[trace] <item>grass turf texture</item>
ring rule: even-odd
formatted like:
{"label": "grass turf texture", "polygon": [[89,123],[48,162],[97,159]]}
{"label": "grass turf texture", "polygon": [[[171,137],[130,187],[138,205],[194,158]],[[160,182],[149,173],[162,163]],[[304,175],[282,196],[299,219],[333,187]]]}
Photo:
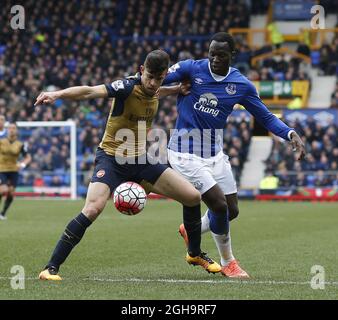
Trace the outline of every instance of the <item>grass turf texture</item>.
{"label": "grass turf texture", "polygon": [[[207,273],[199,267],[189,266],[184,260],[185,252],[183,241],[176,231],[182,219],[180,205],[172,201],[160,200],[149,200],[144,211],[135,217],[118,214],[111,201],[99,218],[87,231],[81,242],[75,249],[59,272],[64,278],[63,282],[45,282],[37,280],[38,273],[48,260],[53,249],[65,226],[82,209],[83,201],[32,201],[16,199],[9,211],[8,220],[0,222],[0,299],[218,299],[338,299],[337,247],[338,219],[337,203],[304,203],[240,202],[240,217],[231,224],[233,249],[235,255],[253,279],[247,281],[229,280],[219,274],[213,275]],[[11,269],[12,265],[22,265],[25,269],[26,280],[24,290],[13,290],[10,285]],[[313,290],[310,285],[311,278],[315,275],[310,272],[313,265],[322,265],[325,269],[325,279],[328,283],[323,290]],[[212,257],[218,260],[218,253],[210,234],[204,234],[202,240],[204,249]]]}

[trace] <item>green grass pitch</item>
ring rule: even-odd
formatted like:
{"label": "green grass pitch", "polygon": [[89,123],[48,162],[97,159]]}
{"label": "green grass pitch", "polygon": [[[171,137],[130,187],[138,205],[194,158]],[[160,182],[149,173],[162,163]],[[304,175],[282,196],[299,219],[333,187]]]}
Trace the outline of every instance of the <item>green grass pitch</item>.
{"label": "green grass pitch", "polygon": [[[83,205],[83,201],[33,201],[16,199],[10,209],[7,221],[0,221],[0,299],[185,299],[338,299],[338,252],[337,247],[338,225],[338,209],[336,203],[289,203],[255,202],[240,201],[240,217],[231,224],[232,241],[234,254],[252,278],[246,281],[226,279],[219,274],[213,275],[207,273],[199,267],[191,267],[184,261],[185,249],[177,230],[182,218],[180,205],[172,201],[162,200],[149,200],[144,211],[135,217],[118,214],[111,201],[99,218],[87,231],[82,241],[74,250],[60,271],[65,281],[55,283],[39,281],[36,276],[49,259],[50,255],[66,224],[79,213]],[[25,271],[25,290],[11,288],[11,269],[12,265],[22,265]],[[325,288],[315,290],[309,285],[313,276],[310,269],[314,265],[322,265],[325,271]],[[218,254],[210,234],[204,234],[202,240],[202,248],[212,257],[218,260]]]}

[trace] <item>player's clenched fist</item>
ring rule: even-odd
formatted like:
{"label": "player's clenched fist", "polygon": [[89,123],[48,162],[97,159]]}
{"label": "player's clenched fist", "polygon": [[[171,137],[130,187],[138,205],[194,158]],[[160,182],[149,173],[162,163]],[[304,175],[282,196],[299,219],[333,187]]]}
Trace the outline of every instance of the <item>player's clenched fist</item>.
{"label": "player's clenched fist", "polygon": [[34,105],[35,106],[42,104],[53,104],[58,97],[58,96],[57,92],[41,92],[39,96],[38,96]]}

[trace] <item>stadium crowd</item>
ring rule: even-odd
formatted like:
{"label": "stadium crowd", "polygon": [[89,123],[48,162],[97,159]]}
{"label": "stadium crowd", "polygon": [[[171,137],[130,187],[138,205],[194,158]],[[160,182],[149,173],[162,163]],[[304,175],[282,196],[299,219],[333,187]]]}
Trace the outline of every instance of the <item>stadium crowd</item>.
{"label": "stadium crowd", "polygon": [[[74,119],[78,127],[78,167],[80,172],[86,172],[92,169],[94,151],[99,142],[110,105],[108,99],[100,99],[82,102],[73,102],[58,100],[54,105],[43,108],[35,108],[32,103],[41,91],[84,84],[91,85],[106,83],[135,73],[149,51],[162,46],[171,56],[171,63],[188,58],[198,59],[207,56],[209,35],[215,32],[226,31],[232,27],[248,27],[250,14],[265,13],[268,7],[268,1],[227,1],[226,6],[222,0],[196,0],[178,1],[172,0],[154,1],[146,0],[112,1],[102,0],[81,2],[77,0],[38,2],[29,0],[24,3],[27,18],[25,30],[11,31],[8,16],[12,2],[6,1],[0,15],[0,114],[5,114],[8,121],[57,121]],[[49,185],[56,185],[70,182],[67,173],[69,169],[69,134],[33,135],[29,139],[30,152],[34,155],[30,170],[32,174],[23,176],[21,181],[28,184]],[[251,60],[255,55],[273,50],[269,46],[252,50],[243,39],[239,38],[237,42],[237,53],[233,65],[238,68],[252,80],[285,80],[308,79],[306,68],[285,56],[265,60],[257,67],[251,66]],[[246,157],[251,136],[250,124],[242,119],[238,122],[232,118],[225,129],[224,151],[229,154],[237,182]],[[168,130],[173,127],[176,116],[175,97],[170,97],[161,101],[158,115],[154,125]],[[57,177],[47,176],[41,177],[41,170],[55,171]],[[85,186],[89,180],[90,174],[79,177],[80,185]]]}
{"label": "stadium crowd", "polygon": [[289,125],[294,127],[300,135],[309,153],[306,161],[302,162],[296,161],[295,155],[290,144],[287,144],[274,136],[272,150],[266,162],[266,173],[272,173],[279,178],[279,187],[288,189],[292,187],[306,186],[307,187],[323,187],[338,186],[338,138],[337,133],[338,126],[332,123],[325,126],[310,117],[303,126],[298,121],[294,123],[289,123]]}
{"label": "stadium crowd", "polygon": [[329,107],[336,109],[338,109],[338,77],[337,75],[337,79],[336,83],[335,88],[331,96],[331,106]]}

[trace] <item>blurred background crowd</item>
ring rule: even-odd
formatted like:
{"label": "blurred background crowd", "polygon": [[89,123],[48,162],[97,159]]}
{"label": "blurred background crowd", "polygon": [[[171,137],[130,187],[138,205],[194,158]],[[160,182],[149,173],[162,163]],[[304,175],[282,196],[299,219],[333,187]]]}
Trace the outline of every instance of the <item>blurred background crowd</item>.
{"label": "blurred background crowd", "polygon": [[266,162],[266,170],[268,174],[273,174],[278,178],[279,187],[287,190],[301,186],[312,187],[323,187],[338,186],[338,146],[337,125],[333,124],[324,126],[310,118],[305,125],[301,125],[298,121],[287,124],[296,129],[300,135],[306,147],[310,152],[307,156],[306,161],[300,162],[295,160],[295,155],[290,144],[286,144],[278,138],[274,136],[272,150]]}
{"label": "blurred background crowd", "polygon": [[[24,4],[26,12],[26,30],[13,32],[8,24],[11,1],[7,1],[0,13],[0,114],[6,115],[6,121],[57,121],[75,119],[78,130],[78,168],[80,173],[92,171],[94,154],[104,128],[105,119],[111,104],[107,99],[78,102],[58,100],[54,105],[36,109],[33,104],[40,91],[79,85],[95,85],[112,81],[136,73],[148,52],[161,47],[170,54],[171,64],[189,58],[198,59],[207,57],[210,34],[234,27],[248,27],[249,15],[267,12],[269,1],[230,0],[225,2],[220,0],[195,0],[180,1],[170,0],[154,1],[146,0],[110,1],[106,0],[88,1],[71,0],[67,1],[39,1],[27,0]],[[337,170],[337,128],[333,126],[322,128],[310,122],[306,128],[298,128],[313,156],[303,168],[292,161],[291,149],[275,139],[271,156],[267,162],[269,170],[278,171],[283,185],[330,183],[326,181],[319,182],[321,171],[328,169]],[[28,139],[33,158],[29,173],[21,177],[23,184],[52,185],[69,184],[69,133],[63,129],[39,130],[32,134],[22,131],[22,135]],[[251,48],[243,38],[236,38],[237,53],[233,64],[252,80],[297,80],[308,79],[308,66],[282,55],[264,60],[261,64],[252,66],[252,58],[259,53],[272,51],[273,47]],[[252,133],[249,120],[231,118],[225,128],[224,150],[230,157],[237,182],[247,156]],[[337,74],[338,39],[336,38],[318,51],[314,65],[324,74]],[[175,97],[170,97],[161,101],[159,111],[154,125],[168,130],[174,127],[176,118]],[[80,189],[84,191],[91,173],[79,175]],[[332,107],[338,108],[338,83],[332,95]],[[282,180],[283,170],[295,171],[295,177]],[[299,51],[309,56],[313,53],[306,44],[301,44]],[[304,178],[303,170],[316,170],[314,178]],[[41,170],[58,173],[53,175],[41,175]]]}

